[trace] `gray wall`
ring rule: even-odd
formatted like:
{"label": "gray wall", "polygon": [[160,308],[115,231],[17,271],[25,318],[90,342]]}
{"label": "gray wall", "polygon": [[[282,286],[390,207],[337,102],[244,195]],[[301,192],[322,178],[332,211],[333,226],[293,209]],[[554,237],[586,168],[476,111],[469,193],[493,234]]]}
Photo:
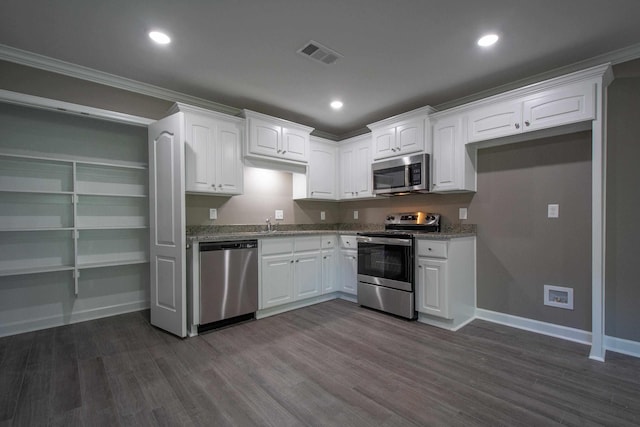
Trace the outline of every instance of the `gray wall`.
{"label": "gray wall", "polygon": [[640,169],[639,165],[640,153],[640,76],[615,80],[609,88],[608,131],[607,214],[606,245],[606,285],[605,296],[606,334],[612,336],[636,341],[640,341],[640,263],[640,228],[638,218],[640,210]]}
{"label": "gray wall", "polygon": [[[480,308],[585,330],[591,330],[591,132],[583,132],[568,135],[479,150],[478,157],[478,190],[469,207],[469,220],[478,224],[477,251],[477,301]],[[543,287],[547,284],[574,288],[574,311],[543,305]],[[559,204],[560,216],[556,219],[547,219],[547,206],[550,202]]]}

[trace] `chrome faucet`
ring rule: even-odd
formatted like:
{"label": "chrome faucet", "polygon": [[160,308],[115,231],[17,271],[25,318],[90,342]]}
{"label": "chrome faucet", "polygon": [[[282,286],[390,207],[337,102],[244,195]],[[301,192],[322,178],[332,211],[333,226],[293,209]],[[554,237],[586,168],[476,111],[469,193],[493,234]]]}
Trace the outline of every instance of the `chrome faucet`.
{"label": "chrome faucet", "polygon": [[266,230],[267,232],[271,232],[272,230],[272,225],[269,217],[268,219],[267,217],[266,222]]}

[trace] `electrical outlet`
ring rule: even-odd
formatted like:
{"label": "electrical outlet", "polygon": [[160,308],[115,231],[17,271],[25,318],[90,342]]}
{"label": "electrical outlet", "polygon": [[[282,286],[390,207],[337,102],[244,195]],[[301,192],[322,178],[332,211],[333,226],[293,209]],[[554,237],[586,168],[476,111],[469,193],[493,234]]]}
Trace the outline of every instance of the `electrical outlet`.
{"label": "electrical outlet", "polygon": [[359,212],[356,210],[354,210],[353,213],[353,219],[357,220],[359,217]]}
{"label": "electrical outlet", "polygon": [[324,221],[325,219],[326,221],[326,216],[325,211],[321,211],[320,214],[320,220]]}
{"label": "electrical outlet", "polygon": [[211,209],[209,209],[209,219],[212,220],[216,220],[217,218],[217,209],[213,208]]}
{"label": "electrical outlet", "polygon": [[548,218],[559,218],[559,205],[557,204],[548,204]]}
{"label": "electrical outlet", "polygon": [[462,220],[466,220],[467,218],[467,208],[459,208],[459,219]]}
{"label": "electrical outlet", "polygon": [[275,214],[274,216],[276,220],[283,220],[284,218],[283,210],[275,210]]}

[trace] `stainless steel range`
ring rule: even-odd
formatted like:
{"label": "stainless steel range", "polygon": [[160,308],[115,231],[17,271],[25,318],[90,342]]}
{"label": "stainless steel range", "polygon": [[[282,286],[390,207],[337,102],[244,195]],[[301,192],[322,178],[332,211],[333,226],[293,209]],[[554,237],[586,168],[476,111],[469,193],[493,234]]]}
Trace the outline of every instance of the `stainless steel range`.
{"label": "stainless steel range", "polygon": [[440,232],[440,214],[417,212],[389,214],[385,220],[385,231],[359,233],[358,240],[358,303],[363,306],[376,309],[410,319],[416,319],[415,302],[414,251],[414,233]]}

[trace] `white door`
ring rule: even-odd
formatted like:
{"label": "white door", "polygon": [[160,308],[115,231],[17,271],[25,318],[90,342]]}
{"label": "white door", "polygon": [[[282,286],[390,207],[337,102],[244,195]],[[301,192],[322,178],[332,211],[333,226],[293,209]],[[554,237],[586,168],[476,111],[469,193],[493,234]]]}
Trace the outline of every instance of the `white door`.
{"label": "white door", "polygon": [[353,144],[340,150],[340,199],[349,199],[355,197],[354,183],[354,172],[353,168],[355,163],[355,145]]}
{"label": "white door", "polygon": [[332,250],[328,250],[326,251],[322,251],[322,293],[325,294],[337,291],[336,282],[336,261],[335,252]]}
{"label": "white door", "polygon": [[374,159],[378,160],[383,158],[392,156],[396,154],[396,127],[391,127],[385,129],[377,130],[373,132]]}
{"label": "white door", "polygon": [[314,253],[295,254],[295,273],[294,273],[296,293],[296,300],[299,300],[320,295],[322,286],[321,283],[322,268],[321,263],[321,256],[319,252],[312,252]]}
{"label": "white door", "polygon": [[282,128],[282,155],[287,158],[294,160],[305,161],[308,159],[307,152],[309,143],[308,140],[308,135],[296,130],[287,128]]}
{"label": "white door", "polygon": [[424,151],[424,128],[423,119],[415,120],[405,123],[396,127],[397,137],[397,154],[403,154]]}
{"label": "white door", "polygon": [[368,197],[372,195],[372,183],[371,160],[371,151],[369,143],[360,143],[357,147],[354,162],[355,166],[353,171],[354,175],[355,195],[357,197]]}
{"label": "white door", "polygon": [[416,310],[420,312],[443,318],[450,318],[447,288],[447,260],[436,260],[428,258],[418,257],[418,278]]}
{"label": "white door", "polygon": [[353,250],[342,250],[340,253],[342,288],[341,286],[343,292],[355,295],[357,294],[357,252]]}
{"label": "white door", "polygon": [[229,125],[221,123],[217,135],[217,148],[215,156],[216,180],[218,191],[227,194],[241,194],[243,189],[243,167],[241,159],[241,152],[240,129],[234,125]]}
{"label": "white door", "polygon": [[309,182],[309,190],[312,198],[317,198],[336,199],[336,182],[335,178],[337,174],[335,173],[336,157],[336,149],[332,146],[315,142],[311,143],[309,164],[308,168]]}
{"label": "white door", "polygon": [[215,140],[215,123],[210,119],[195,115],[189,113],[186,117],[185,133],[186,132],[185,158],[186,168],[186,191],[211,193],[216,191],[214,160]]}
{"label": "white door", "polygon": [[443,191],[460,189],[462,183],[458,181],[458,176],[457,165],[459,161],[458,146],[461,146],[460,139],[461,123],[460,118],[456,117],[451,119],[444,119],[438,122],[434,127],[433,156],[433,170],[434,191]]}
{"label": "white door", "polygon": [[186,336],[186,255],[184,147],[184,113],[176,113],[149,126],[149,154],[150,244],[151,324],[181,337]]}
{"label": "white door", "polygon": [[262,309],[276,306],[294,301],[293,266],[294,261],[291,255],[263,256],[261,273],[262,277]]}
{"label": "white door", "polygon": [[521,124],[522,120],[522,103],[517,101],[512,101],[491,105],[471,111],[468,116],[468,142],[474,142],[512,135],[522,132]]}

